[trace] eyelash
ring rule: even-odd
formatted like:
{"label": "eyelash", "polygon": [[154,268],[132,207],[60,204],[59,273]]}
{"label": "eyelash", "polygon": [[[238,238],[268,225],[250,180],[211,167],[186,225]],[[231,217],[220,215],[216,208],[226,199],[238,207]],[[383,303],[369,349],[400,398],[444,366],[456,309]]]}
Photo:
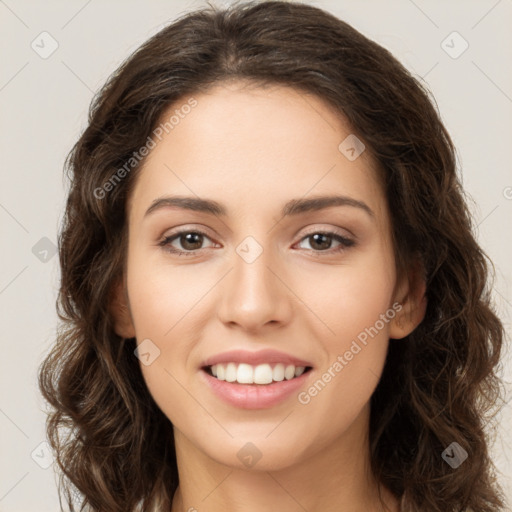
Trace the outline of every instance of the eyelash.
{"label": "eyelash", "polygon": [[[319,234],[330,237],[336,241],[340,242],[340,246],[336,249],[318,250],[310,249],[308,250],[320,256],[324,253],[328,254],[339,253],[355,245],[355,241],[345,237],[335,232],[317,230],[306,234],[300,241],[300,242],[316,234]],[[196,234],[201,235],[207,238],[211,238],[204,232],[199,230],[184,229],[164,238],[158,245],[164,248],[164,250],[179,257],[183,256],[187,257],[194,256],[200,249],[189,251],[184,251],[170,247],[170,244],[184,234]]]}

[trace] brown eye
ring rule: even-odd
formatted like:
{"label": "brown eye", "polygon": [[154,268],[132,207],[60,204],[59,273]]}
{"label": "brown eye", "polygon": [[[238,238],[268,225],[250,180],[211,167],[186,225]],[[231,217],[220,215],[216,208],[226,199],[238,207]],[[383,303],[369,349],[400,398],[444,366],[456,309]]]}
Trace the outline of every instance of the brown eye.
{"label": "brown eye", "polygon": [[[354,240],[352,240],[333,232],[315,232],[305,236],[301,241],[308,240],[312,251],[317,252],[334,252],[341,251],[355,244]],[[331,248],[333,241],[337,242],[339,246],[332,249]]]}
{"label": "brown eye", "polygon": [[311,248],[318,250],[324,250],[329,249],[334,237],[321,233],[311,235],[308,237],[312,243],[310,241]]}
{"label": "brown eye", "polygon": [[202,244],[203,240],[203,235],[199,233],[193,232],[182,234],[178,235],[178,240],[180,240],[181,246],[186,250],[195,250],[199,249]]}
{"label": "brown eye", "polygon": [[[167,251],[178,255],[193,256],[195,252],[201,250],[205,238],[210,239],[204,232],[193,230],[184,230],[166,237],[158,244],[164,247]],[[178,247],[172,244],[178,242]]]}

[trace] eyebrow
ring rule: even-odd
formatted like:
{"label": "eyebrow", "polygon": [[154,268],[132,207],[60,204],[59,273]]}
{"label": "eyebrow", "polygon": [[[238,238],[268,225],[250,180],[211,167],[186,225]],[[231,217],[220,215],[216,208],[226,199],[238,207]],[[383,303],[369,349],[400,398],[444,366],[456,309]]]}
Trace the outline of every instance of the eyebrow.
{"label": "eyebrow", "polygon": [[[358,208],[366,212],[370,217],[375,218],[375,214],[367,204],[362,201],[346,196],[334,195],[321,196],[305,199],[293,199],[287,202],[283,207],[281,213],[282,217],[298,215],[306,212],[317,211],[331,207],[338,206],[348,206]],[[144,217],[158,210],[168,207],[176,207],[188,210],[216,215],[223,217],[227,216],[227,209],[221,204],[213,200],[195,197],[179,196],[167,196],[155,199],[145,213]]]}

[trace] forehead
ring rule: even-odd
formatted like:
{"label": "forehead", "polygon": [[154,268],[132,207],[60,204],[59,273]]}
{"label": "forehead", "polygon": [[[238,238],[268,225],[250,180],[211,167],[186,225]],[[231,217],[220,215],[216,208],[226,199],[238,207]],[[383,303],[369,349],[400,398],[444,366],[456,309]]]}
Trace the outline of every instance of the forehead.
{"label": "forehead", "polygon": [[[335,193],[339,193],[372,202],[374,210],[379,210],[383,199],[373,160],[365,150],[356,160],[347,158],[345,141],[355,137],[347,121],[328,104],[318,97],[290,87],[278,85],[259,87],[242,82],[230,82],[216,85],[204,93],[184,97],[168,108],[161,119],[161,126],[172,117],[174,121],[151,151],[139,173],[131,200],[134,210],[145,207],[159,195],[171,193],[219,198],[224,203],[231,203],[238,211],[245,205],[281,205],[291,197]],[[182,106],[196,103],[191,109]]]}

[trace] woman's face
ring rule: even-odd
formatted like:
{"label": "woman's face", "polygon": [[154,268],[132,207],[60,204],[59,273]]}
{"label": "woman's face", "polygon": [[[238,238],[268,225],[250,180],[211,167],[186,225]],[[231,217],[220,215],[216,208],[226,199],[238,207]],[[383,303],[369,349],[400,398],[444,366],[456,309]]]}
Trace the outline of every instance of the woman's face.
{"label": "woman's face", "polygon": [[[405,288],[397,283],[389,217],[385,197],[368,154],[352,139],[350,128],[321,99],[284,87],[242,89],[239,83],[223,84],[201,94],[174,104],[165,121],[178,109],[171,129],[161,130],[138,178],[128,206],[129,236],[126,281],[130,320],[118,323],[118,332],[125,337],[136,336],[144,379],[155,401],[175,427],[175,434],[204,456],[230,466],[249,467],[257,460],[257,468],[278,469],[299,462],[339,442],[365,438],[370,399],[382,372],[390,337],[400,338],[408,334],[397,320]],[[226,364],[212,368],[224,381],[209,374],[205,366],[218,356]],[[312,368],[295,379],[289,366]],[[234,378],[248,382],[256,372],[258,384],[231,382]],[[190,198],[179,206],[171,201],[175,198]],[[338,198],[330,202],[320,198]]]}

